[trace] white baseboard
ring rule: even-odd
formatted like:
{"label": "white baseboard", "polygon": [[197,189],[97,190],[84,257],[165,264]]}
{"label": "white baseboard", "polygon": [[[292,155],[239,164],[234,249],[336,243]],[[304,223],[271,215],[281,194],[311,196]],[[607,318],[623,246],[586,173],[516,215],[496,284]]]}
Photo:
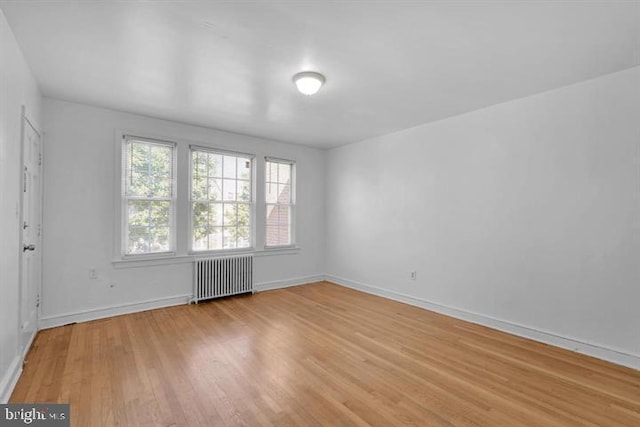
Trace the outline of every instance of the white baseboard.
{"label": "white baseboard", "polygon": [[0,382],[0,403],[3,404],[7,403],[10,398],[21,375],[24,361],[38,332],[34,331],[30,338],[28,343],[24,349],[22,354],[15,357],[4,376]]}
{"label": "white baseboard", "polygon": [[89,321],[148,310],[173,306],[187,304],[192,295],[189,294],[149,300],[145,301],[114,306],[78,311],[80,312],[44,317],[40,318],[39,329],[47,329],[72,323]]}
{"label": "white baseboard", "polygon": [[[70,313],[39,318],[38,326],[40,330],[52,328],[72,323],[83,322],[154,309],[187,304],[193,295],[179,295],[171,297],[155,299],[139,302],[79,311],[74,313]],[[23,354],[15,357],[6,373],[0,382],[0,403],[6,403],[10,397],[21,374],[23,362],[36,334],[34,333]],[[276,281],[266,282],[256,284],[256,291],[260,292],[306,284],[321,281],[325,279],[324,275],[315,275]]]}
{"label": "white baseboard", "polygon": [[255,288],[257,292],[272,290],[283,288],[290,287],[312,283],[321,281],[325,280],[325,275],[315,275],[313,276],[308,276],[296,278],[268,282],[264,282],[255,284]]}
{"label": "white baseboard", "polygon": [[23,359],[18,354],[14,359],[10,365],[9,368],[0,382],[0,404],[6,404],[11,396],[12,393],[22,372],[22,367]]}
{"label": "white baseboard", "polygon": [[[325,280],[347,287],[401,302],[488,327],[608,361],[614,363],[640,370],[640,356],[616,349],[563,336],[472,312],[436,303],[420,298],[330,275],[315,275],[283,280],[258,283],[254,287],[259,292],[307,284]],[[176,305],[187,304],[192,295],[177,296],[121,305],[85,310],[79,312],[40,318],[39,329],[46,329],[77,322],[82,322]],[[19,377],[22,366],[23,357],[16,357],[7,373],[0,383],[0,397],[8,399]]]}
{"label": "white baseboard", "polygon": [[415,306],[505,332],[576,352],[635,369],[640,371],[640,356],[616,349],[614,349],[568,337],[561,336],[553,333],[498,319],[472,312],[436,303],[420,298],[376,287],[331,275],[327,275],[325,279],[336,284],[364,292]]}
{"label": "white baseboard", "polygon": [[[78,312],[46,317],[42,317],[39,322],[39,330],[47,329],[73,323],[89,321],[154,309],[184,304],[188,303],[192,296],[188,294],[139,302],[93,309],[83,310]],[[317,275],[283,280],[259,283],[255,285],[256,291],[258,292],[300,285],[324,280],[324,275]]]}
{"label": "white baseboard", "polygon": [[38,330],[34,330],[33,334],[31,336],[27,345],[23,351],[22,358],[23,362],[25,360],[28,353],[38,332]]}

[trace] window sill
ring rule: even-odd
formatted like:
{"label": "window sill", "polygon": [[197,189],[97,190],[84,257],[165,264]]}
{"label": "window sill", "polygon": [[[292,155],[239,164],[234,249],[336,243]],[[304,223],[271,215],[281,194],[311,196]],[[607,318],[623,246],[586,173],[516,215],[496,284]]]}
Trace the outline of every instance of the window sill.
{"label": "window sill", "polygon": [[161,266],[176,264],[190,263],[198,259],[210,257],[225,257],[237,255],[246,255],[250,254],[255,257],[272,256],[296,255],[301,251],[301,247],[294,246],[283,248],[268,248],[259,250],[213,253],[206,253],[182,255],[178,255],[156,256],[152,258],[139,258],[115,259],[111,261],[115,269],[121,269],[142,267]]}
{"label": "window sill", "polygon": [[288,246],[284,247],[272,247],[261,249],[263,250],[254,251],[254,256],[258,257],[263,256],[285,255],[289,255],[296,254],[300,252],[300,247],[296,246]]}

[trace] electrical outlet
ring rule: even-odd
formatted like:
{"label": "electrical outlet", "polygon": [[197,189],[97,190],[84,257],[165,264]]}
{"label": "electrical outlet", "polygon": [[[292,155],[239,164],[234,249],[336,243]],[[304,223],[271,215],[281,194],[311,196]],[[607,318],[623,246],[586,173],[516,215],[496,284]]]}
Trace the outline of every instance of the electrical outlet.
{"label": "electrical outlet", "polygon": [[410,275],[411,280],[416,280],[417,274],[417,272],[416,271],[412,271],[411,270]]}
{"label": "electrical outlet", "polygon": [[97,273],[96,269],[92,267],[93,268],[89,268],[89,278],[92,279],[97,279]]}

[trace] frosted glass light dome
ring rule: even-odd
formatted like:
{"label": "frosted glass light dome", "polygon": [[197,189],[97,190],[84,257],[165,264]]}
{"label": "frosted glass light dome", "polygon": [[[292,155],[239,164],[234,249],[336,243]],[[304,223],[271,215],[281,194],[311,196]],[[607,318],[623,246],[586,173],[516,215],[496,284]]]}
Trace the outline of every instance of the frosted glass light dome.
{"label": "frosted glass light dome", "polygon": [[318,92],[326,80],[324,76],[320,73],[307,71],[296,74],[293,78],[294,84],[295,82],[297,88],[302,94],[310,96]]}

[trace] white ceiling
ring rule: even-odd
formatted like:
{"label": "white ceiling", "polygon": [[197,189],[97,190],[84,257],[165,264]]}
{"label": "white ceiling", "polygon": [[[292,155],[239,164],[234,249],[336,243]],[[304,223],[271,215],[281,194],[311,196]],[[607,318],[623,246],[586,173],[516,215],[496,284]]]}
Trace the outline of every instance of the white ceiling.
{"label": "white ceiling", "polygon": [[[380,1],[308,2],[274,1],[228,2],[196,1],[118,2],[114,1],[0,1],[1,6],[45,95],[188,123],[325,148],[361,140],[606,74],[640,64],[640,1],[487,1],[459,2]],[[314,98],[298,94],[290,78],[301,70],[318,70],[328,78],[325,86]]]}

